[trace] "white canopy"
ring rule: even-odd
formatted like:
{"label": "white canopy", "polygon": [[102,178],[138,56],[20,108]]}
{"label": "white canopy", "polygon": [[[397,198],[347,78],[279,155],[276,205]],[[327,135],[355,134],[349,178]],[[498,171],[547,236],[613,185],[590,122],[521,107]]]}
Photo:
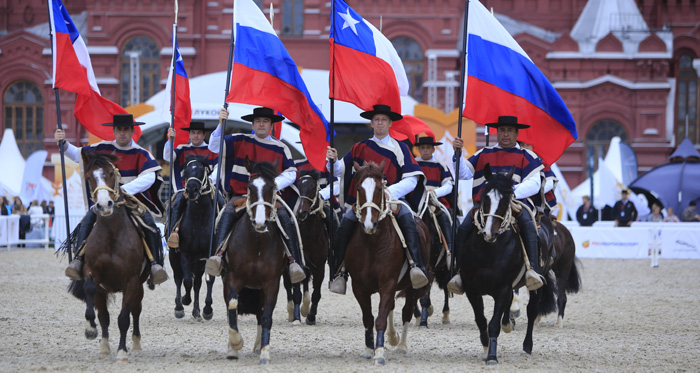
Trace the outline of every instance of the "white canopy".
{"label": "white canopy", "polygon": [[[0,193],[8,197],[12,197],[19,196],[20,194],[26,162],[18,148],[12,128],[6,128],[2,137],[0,144],[0,160],[2,160],[2,172],[0,172]],[[40,187],[42,190],[42,199],[49,199],[51,189],[51,182],[47,179],[43,177]]]}

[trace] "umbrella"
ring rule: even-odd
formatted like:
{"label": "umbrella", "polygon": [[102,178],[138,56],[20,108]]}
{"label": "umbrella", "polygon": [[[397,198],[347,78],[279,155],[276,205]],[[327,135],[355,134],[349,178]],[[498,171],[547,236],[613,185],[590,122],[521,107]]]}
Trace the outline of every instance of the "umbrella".
{"label": "umbrella", "polygon": [[700,168],[700,163],[682,161],[684,162],[670,163],[658,166],[634,180],[630,185],[631,188],[642,188],[656,194],[663,205],[667,207],[671,207],[676,211],[681,212],[688,207],[689,202],[700,198]]}

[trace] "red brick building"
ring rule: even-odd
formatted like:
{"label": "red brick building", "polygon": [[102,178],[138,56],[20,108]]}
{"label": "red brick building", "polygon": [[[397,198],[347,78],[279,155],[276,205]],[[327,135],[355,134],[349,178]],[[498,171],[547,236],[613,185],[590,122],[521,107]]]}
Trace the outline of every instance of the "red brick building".
{"label": "red brick building", "polygon": [[[685,135],[687,118],[688,135],[695,144],[700,144],[699,96],[697,90],[700,65],[700,9],[695,0],[633,0],[612,2],[600,0],[484,0],[556,88],[569,107],[577,124],[579,139],[567,150],[558,163],[570,185],[576,185],[585,178],[587,152],[603,153],[611,136],[619,136],[635,150],[640,173],[661,164]],[[163,0],[76,0],[65,4],[88,46],[98,83],[104,96],[124,106],[142,102],[164,87],[171,55],[171,31],[174,18],[172,2]],[[53,137],[56,122],[55,95],[51,87],[52,66],[46,0],[0,0],[0,87],[3,114],[0,118],[0,129],[13,128],[24,157],[39,149],[57,152]],[[419,101],[449,112],[457,107],[460,63],[458,48],[465,1],[447,0],[416,0],[406,1],[348,0],[349,5],[379,28],[396,46],[404,62],[411,84],[411,95]],[[190,77],[226,70],[234,0],[202,1],[180,2],[178,19],[180,48]],[[299,67],[329,69],[329,2],[317,0],[271,0],[274,7],[274,26]],[[77,124],[72,112],[75,94],[60,91],[61,119],[68,127],[68,138],[75,143],[87,141],[87,134]],[[270,0],[257,0],[268,15]]]}

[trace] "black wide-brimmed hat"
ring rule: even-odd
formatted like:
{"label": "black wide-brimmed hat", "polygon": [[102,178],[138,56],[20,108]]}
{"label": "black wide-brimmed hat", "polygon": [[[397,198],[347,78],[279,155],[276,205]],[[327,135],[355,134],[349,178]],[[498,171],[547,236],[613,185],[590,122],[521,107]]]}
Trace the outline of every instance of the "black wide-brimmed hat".
{"label": "black wide-brimmed hat", "polygon": [[517,129],[525,129],[531,126],[527,124],[518,123],[518,118],[515,116],[498,116],[498,122],[494,123],[486,123],[485,125],[489,127],[496,128],[503,126],[511,126]]}
{"label": "black wide-brimmed hat", "polygon": [[384,114],[388,116],[393,121],[397,121],[403,119],[403,116],[400,114],[392,111],[390,106],[386,105],[374,105],[372,110],[363,112],[359,115],[362,117],[370,120],[377,114]]}
{"label": "black wide-brimmed hat", "polygon": [[272,123],[283,121],[285,117],[275,114],[274,110],[266,107],[258,107],[254,109],[252,114],[246,115],[241,117],[241,119],[252,123],[255,118],[262,117],[271,119]]}
{"label": "black wide-brimmed hat", "polygon": [[197,130],[207,131],[211,131],[211,129],[205,127],[205,123],[200,121],[194,121],[192,122],[191,122],[189,127],[182,128],[182,130],[186,131]]}
{"label": "black wide-brimmed hat", "polygon": [[134,122],[133,115],[131,114],[113,114],[113,122],[107,123],[103,123],[102,126],[114,126],[112,127],[121,126],[132,127],[142,125],[146,123],[142,122]]}
{"label": "black wide-brimmed hat", "polygon": [[424,136],[418,138],[415,144],[415,146],[428,145],[437,146],[442,145],[442,142],[435,142],[434,138],[430,136]]}

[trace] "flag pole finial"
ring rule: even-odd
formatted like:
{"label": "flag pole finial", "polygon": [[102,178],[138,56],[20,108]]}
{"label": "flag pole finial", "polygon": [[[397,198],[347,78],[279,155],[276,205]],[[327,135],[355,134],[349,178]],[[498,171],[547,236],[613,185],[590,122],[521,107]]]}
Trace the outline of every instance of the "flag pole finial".
{"label": "flag pole finial", "polygon": [[274,30],[274,10],[273,5],[274,4],[270,3],[270,13],[269,17],[270,19],[270,23]]}
{"label": "flag pole finial", "polygon": [[380,18],[379,31],[382,32],[383,20],[383,15],[380,15]]}

